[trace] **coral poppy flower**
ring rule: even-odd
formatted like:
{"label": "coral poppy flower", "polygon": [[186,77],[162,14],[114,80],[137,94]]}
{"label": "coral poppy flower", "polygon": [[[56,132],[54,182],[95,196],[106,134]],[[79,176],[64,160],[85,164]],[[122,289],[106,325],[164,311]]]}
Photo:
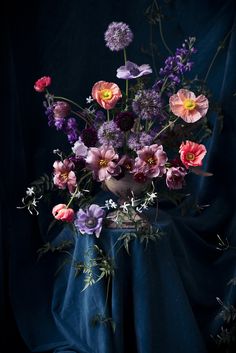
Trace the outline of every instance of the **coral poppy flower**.
{"label": "coral poppy flower", "polygon": [[100,82],[95,83],[92,89],[92,96],[98,103],[101,106],[105,109],[108,110],[112,109],[116,104],[118,100],[122,97],[122,94],[119,87],[114,83],[107,82],[103,81],[98,81]]}
{"label": "coral poppy flower", "polygon": [[189,123],[193,123],[205,116],[208,110],[209,103],[207,98],[203,94],[196,97],[194,93],[188,90],[184,89],[180,89],[177,93],[171,96],[169,100],[170,108],[174,115],[182,118],[185,122]]}
{"label": "coral poppy flower", "polygon": [[187,140],[188,141],[182,142],[182,143],[179,150],[180,156],[180,158],[182,162],[185,166],[186,168],[200,166],[202,165],[202,161],[204,157],[207,152],[206,148],[204,145],[200,144]]}

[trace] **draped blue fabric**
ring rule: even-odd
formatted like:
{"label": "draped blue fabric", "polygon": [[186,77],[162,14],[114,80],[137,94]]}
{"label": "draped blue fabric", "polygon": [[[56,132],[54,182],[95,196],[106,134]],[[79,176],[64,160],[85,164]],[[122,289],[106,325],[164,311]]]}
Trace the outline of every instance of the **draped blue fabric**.
{"label": "draped blue fabric", "polygon": [[[55,148],[65,148],[66,141],[63,136],[48,128],[41,107],[41,98],[33,92],[32,87],[34,80],[43,75],[53,76],[53,91],[82,102],[89,95],[92,84],[99,80],[114,81],[116,69],[121,63],[122,55],[111,53],[103,44],[103,33],[109,23],[114,20],[129,22],[136,39],[128,51],[129,58],[138,63],[151,63],[151,58],[139,49],[149,45],[149,29],[143,14],[150,2],[146,0],[140,1],[81,2],[55,1],[44,1],[26,6],[23,2],[12,10],[10,1],[3,24],[5,32],[5,99],[3,129],[6,133],[2,138],[5,154],[2,164],[2,216],[0,225],[3,229],[0,246],[2,283],[6,287],[0,291],[1,305],[11,307],[18,329],[27,347],[17,350],[22,353],[29,351],[35,352],[74,353],[206,353],[215,350],[212,336],[217,334],[222,323],[217,317],[220,309],[216,296],[226,303],[236,304],[236,288],[227,284],[236,274],[235,250],[220,251],[216,249],[217,234],[227,238],[231,246],[236,246],[235,224],[236,170],[235,163],[236,99],[233,95],[236,91],[236,17],[234,1],[227,0],[207,1],[159,1],[165,17],[163,21],[163,31],[169,45],[173,50],[188,36],[197,36],[197,50],[193,74],[204,77],[217,48],[227,34],[232,30],[224,46],[217,57],[207,80],[214,99],[221,103],[223,116],[223,128],[220,133],[220,121],[214,113],[209,117],[213,130],[212,137],[206,141],[208,151],[204,168],[214,174],[211,178],[192,176],[189,181],[190,190],[196,197],[199,205],[210,204],[202,213],[191,212],[181,216],[180,210],[161,206],[157,218],[157,226],[165,233],[160,240],[148,244],[147,248],[136,239],[130,243],[130,256],[123,247],[117,254],[114,244],[123,231],[104,229],[98,240],[91,236],[75,236],[68,226],[48,238],[47,229],[50,219],[50,207],[42,206],[39,218],[32,217],[21,211],[15,209],[27,184],[44,172],[50,172],[54,157],[51,151]],[[115,334],[109,325],[92,326],[91,321],[94,316],[104,311],[107,281],[103,280],[83,291],[83,274],[76,277],[73,262],[68,262],[57,272],[67,255],[49,253],[38,260],[37,250],[48,240],[55,246],[65,239],[73,241],[69,258],[83,262],[84,254],[91,245],[97,244],[115,260],[115,271],[108,300],[107,313],[116,322]],[[153,40],[164,57],[168,54],[162,46],[157,28]],[[153,221],[153,209],[147,215]],[[158,58],[157,67],[163,63]],[[9,338],[12,327],[8,328]]]}

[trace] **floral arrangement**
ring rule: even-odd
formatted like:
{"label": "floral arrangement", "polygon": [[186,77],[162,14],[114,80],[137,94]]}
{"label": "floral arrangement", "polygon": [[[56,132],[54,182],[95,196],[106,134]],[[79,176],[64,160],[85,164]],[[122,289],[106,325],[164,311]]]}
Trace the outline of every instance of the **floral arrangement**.
{"label": "floral arrangement", "polygon": [[[158,181],[164,178],[166,186],[169,190],[177,190],[183,188],[188,174],[192,172],[209,176],[199,169],[207,152],[206,147],[194,139],[195,123],[198,127],[205,124],[209,103],[207,97],[199,92],[191,91],[185,81],[184,75],[191,70],[193,63],[191,59],[196,51],[194,47],[195,38],[189,38],[176,50],[175,55],[168,57],[159,72],[159,77],[147,87],[147,76],[152,75],[152,68],[147,64],[139,65],[127,59],[126,49],[133,40],[133,33],[127,24],[120,22],[112,22],[105,31],[105,44],[113,52],[124,51],[124,64],[117,69],[118,83],[102,81],[96,82],[93,86],[85,108],[67,98],[59,97],[49,92],[51,77],[44,76],[35,82],[34,89],[38,92],[45,93],[44,106],[49,125],[66,134],[71,148],[71,153],[67,156],[59,150],[53,151],[59,158],[53,163],[53,184],[57,188],[65,191],[65,203],[54,206],[52,212],[55,219],[65,222],[72,222],[80,233],[100,235],[105,219],[109,219],[109,210],[120,210],[119,214],[135,215],[130,209],[139,214],[157,199]],[[97,182],[119,196],[118,203],[111,199],[106,201],[105,205],[94,204],[91,200],[91,191]],[[37,195],[35,187],[31,186],[23,200],[24,205],[31,213],[37,211],[36,206],[42,195]],[[174,148],[170,148],[168,140],[170,134]],[[120,225],[117,214],[112,223]],[[145,191],[146,198],[141,198],[139,194]]]}

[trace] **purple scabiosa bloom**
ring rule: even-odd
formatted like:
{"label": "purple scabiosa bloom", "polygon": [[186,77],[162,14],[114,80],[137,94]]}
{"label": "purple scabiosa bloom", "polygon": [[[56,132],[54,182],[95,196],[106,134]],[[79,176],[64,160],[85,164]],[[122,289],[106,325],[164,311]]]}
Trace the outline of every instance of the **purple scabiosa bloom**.
{"label": "purple scabiosa bloom", "polygon": [[105,33],[105,38],[106,46],[112,51],[119,51],[124,49],[125,48],[132,42],[133,38],[133,34],[128,25],[122,22],[112,22],[108,27]]}
{"label": "purple scabiosa bloom", "polygon": [[114,120],[116,124],[119,128],[120,130],[125,132],[131,130],[134,124],[135,117],[133,113],[129,112],[121,112],[116,116]]}
{"label": "purple scabiosa bloom", "polygon": [[117,69],[117,78],[123,79],[127,80],[136,78],[152,73],[152,70],[148,64],[144,64],[140,66],[132,62],[128,61],[127,61],[124,66],[121,66],[121,67]]}
{"label": "purple scabiosa bloom", "polygon": [[71,112],[71,108],[69,104],[67,102],[61,101],[56,101],[53,105],[53,110],[54,118],[57,119],[63,118],[67,117],[70,113]]}
{"label": "purple scabiosa bloom", "polygon": [[96,237],[99,238],[102,227],[103,217],[104,219],[105,214],[104,210],[99,206],[95,204],[91,204],[88,209],[84,211],[84,210],[81,209],[77,212],[77,216],[74,223],[76,227],[80,232],[80,233],[85,234],[83,233],[91,234],[95,233]]}
{"label": "purple scabiosa bloom", "polygon": [[79,138],[78,133],[78,126],[75,118],[68,118],[66,122],[65,133],[67,134],[68,140],[71,144],[75,143],[78,139]]}
{"label": "purple scabiosa bloom", "polygon": [[184,186],[185,182],[184,178],[187,173],[186,169],[182,167],[172,167],[168,169],[166,175],[166,184],[169,189],[176,189],[174,190],[180,189]]}
{"label": "purple scabiosa bloom", "polygon": [[123,143],[123,134],[114,121],[109,121],[111,122],[106,122],[102,124],[98,131],[98,139],[100,144],[106,146],[112,146],[115,148],[121,147]]}
{"label": "purple scabiosa bloom", "polygon": [[162,103],[161,99],[159,95],[155,90],[151,89],[146,89],[148,90],[139,90],[136,94],[132,103],[132,108],[135,114],[137,114],[140,118],[144,120],[148,120],[153,118],[160,114],[160,111],[162,107]]}
{"label": "purple scabiosa bloom", "polygon": [[93,128],[87,128],[83,130],[80,136],[80,137],[82,141],[87,147],[91,147],[95,146],[98,140],[97,133],[95,129]]}

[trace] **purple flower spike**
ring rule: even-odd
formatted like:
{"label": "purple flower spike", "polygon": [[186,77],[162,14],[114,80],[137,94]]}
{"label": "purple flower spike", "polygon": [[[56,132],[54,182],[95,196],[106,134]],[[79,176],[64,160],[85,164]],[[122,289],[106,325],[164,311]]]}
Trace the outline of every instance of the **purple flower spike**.
{"label": "purple flower spike", "polygon": [[127,61],[125,65],[117,69],[117,74],[116,76],[121,79],[125,79],[127,80],[136,78],[152,73],[152,69],[151,68],[148,64],[144,64],[140,66],[132,62],[128,61]]}
{"label": "purple flower spike", "polygon": [[87,234],[91,234],[95,233],[96,237],[99,238],[102,227],[102,222],[105,215],[105,213],[103,209],[99,206],[95,204],[93,204],[89,206],[89,208],[85,211],[84,212],[81,208],[77,213],[77,217],[75,221],[75,225],[82,234],[87,233]]}

